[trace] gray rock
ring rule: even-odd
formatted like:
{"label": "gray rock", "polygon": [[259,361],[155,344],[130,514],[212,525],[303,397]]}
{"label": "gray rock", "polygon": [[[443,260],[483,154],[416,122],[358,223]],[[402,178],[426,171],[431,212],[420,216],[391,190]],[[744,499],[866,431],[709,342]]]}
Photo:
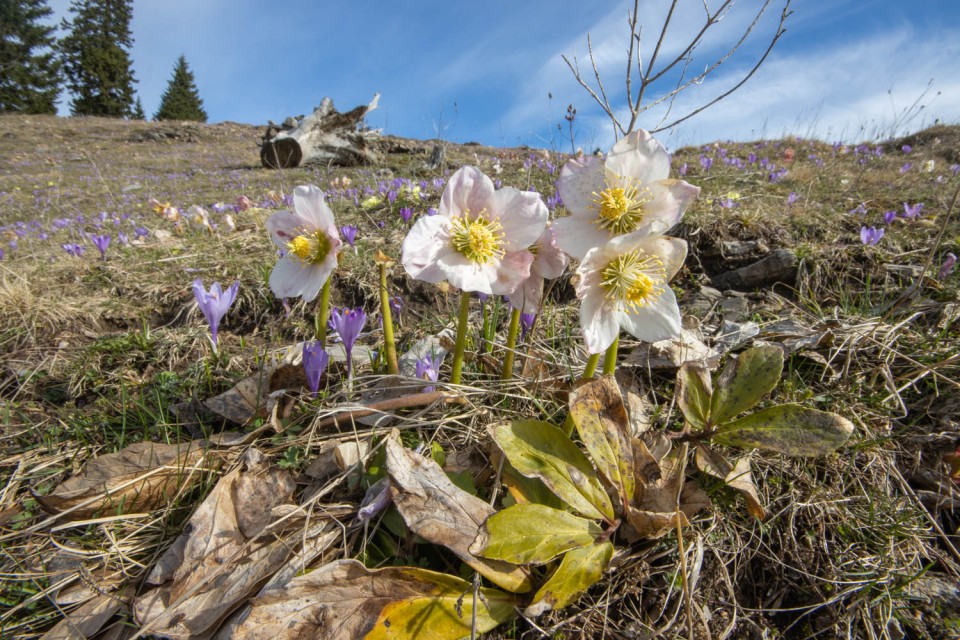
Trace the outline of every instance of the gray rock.
{"label": "gray rock", "polygon": [[728,289],[747,290],[778,282],[794,283],[796,278],[798,261],[795,253],[787,249],[777,249],[762,259],[738,269],[726,272],[712,278],[713,285],[721,289]]}

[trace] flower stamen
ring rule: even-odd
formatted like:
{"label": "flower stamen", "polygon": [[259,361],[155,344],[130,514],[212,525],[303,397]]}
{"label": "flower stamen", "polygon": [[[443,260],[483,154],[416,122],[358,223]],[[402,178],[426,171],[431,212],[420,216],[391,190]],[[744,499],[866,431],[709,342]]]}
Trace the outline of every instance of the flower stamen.
{"label": "flower stamen", "polygon": [[465,211],[463,217],[452,218],[452,243],[455,249],[473,262],[483,265],[493,258],[502,258],[506,252],[502,249],[502,241],[505,236],[498,218],[488,219],[478,215],[476,219],[471,221],[469,217],[469,211]]}
{"label": "flower stamen", "polygon": [[326,259],[332,247],[330,240],[322,230],[311,233],[298,235],[291,240],[287,245],[289,253],[295,256],[306,264],[320,264]]}
{"label": "flower stamen", "polygon": [[613,235],[621,235],[636,230],[642,222],[645,214],[644,206],[652,200],[649,188],[645,187],[639,188],[633,184],[625,187],[617,186],[609,186],[599,193],[593,192],[594,204],[599,214],[594,222],[601,229],[609,231]]}
{"label": "flower stamen", "polygon": [[656,254],[646,254],[641,248],[620,255],[601,270],[601,286],[605,292],[605,297],[614,302],[625,312],[632,313],[646,306],[663,294],[666,281],[666,274],[662,260]]}

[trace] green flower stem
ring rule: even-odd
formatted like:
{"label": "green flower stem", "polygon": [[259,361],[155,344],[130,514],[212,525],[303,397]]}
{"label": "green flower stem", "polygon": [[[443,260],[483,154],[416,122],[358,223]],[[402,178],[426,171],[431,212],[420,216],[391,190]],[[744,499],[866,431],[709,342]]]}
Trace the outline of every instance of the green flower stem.
{"label": "green flower stem", "polygon": [[452,366],[451,381],[452,384],[460,384],[464,353],[466,344],[471,296],[470,292],[464,291],[461,294],[456,342]]}
{"label": "green flower stem", "polygon": [[379,263],[380,279],[381,314],[382,318],[385,347],[385,355],[387,363],[388,373],[392,375],[398,375],[399,372],[393,327],[392,315],[389,300],[387,285],[387,265],[383,263]]}
{"label": "green flower stem", "polygon": [[331,277],[328,277],[321,290],[319,307],[314,322],[314,329],[315,339],[321,343],[325,348],[325,342],[327,331],[327,327],[329,312],[329,305]]}
{"label": "green flower stem", "polygon": [[617,337],[607,350],[604,357],[603,368],[603,375],[613,375],[616,368],[619,342],[619,337]]}
{"label": "green flower stem", "polygon": [[586,380],[592,378],[594,375],[599,361],[600,355],[599,353],[590,355],[586,364],[584,372],[580,380]]}
{"label": "green flower stem", "polygon": [[516,344],[519,331],[521,313],[519,309],[513,309],[511,315],[509,326],[505,353],[501,379],[505,381],[512,378]]}

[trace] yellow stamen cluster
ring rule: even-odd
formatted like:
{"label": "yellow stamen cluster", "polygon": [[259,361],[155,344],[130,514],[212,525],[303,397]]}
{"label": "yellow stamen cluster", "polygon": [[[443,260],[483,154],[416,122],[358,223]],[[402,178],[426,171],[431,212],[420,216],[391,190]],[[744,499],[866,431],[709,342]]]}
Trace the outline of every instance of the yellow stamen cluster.
{"label": "yellow stamen cluster", "polygon": [[631,313],[647,305],[663,294],[666,281],[666,274],[663,263],[656,254],[648,254],[638,249],[621,255],[605,266],[601,272],[601,285],[608,299],[617,303],[626,313]]}
{"label": "yellow stamen cluster", "polygon": [[473,262],[480,264],[484,264],[493,258],[502,258],[505,253],[501,246],[505,236],[498,218],[490,219],[480,216],[471,221],[469,217],[469,211],[465,211],[463,217],[453,218],[452,223],[453,228],[452,243],[455,249]]}
{"label": "yellow stamen cluster", "polygon": [[648,187],[639,188],[633,185],[624,187],[618,186],[609,186],[599,193],[593,192],[594,202],[599,214],[595,222],[599,228],[609,231],[614,236],[631,232],[637,229],[642,222],[645,214],[644,207],[652,198]]}
{"label": "yellow stamen cluster", "polygon": [[287,245],[289,253],[295,256],[303,262],[307,264],[320,264],[326,259],[331,249],[331,242],[323,231],[318,231],[307,234],[299,235],[293,238]]}

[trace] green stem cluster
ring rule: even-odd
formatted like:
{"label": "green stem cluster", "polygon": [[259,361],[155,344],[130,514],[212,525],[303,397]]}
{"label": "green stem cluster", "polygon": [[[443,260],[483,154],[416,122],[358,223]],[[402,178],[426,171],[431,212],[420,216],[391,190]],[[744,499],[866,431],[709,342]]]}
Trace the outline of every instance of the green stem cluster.
{"label": "green stem cluster", "polygon": [[383,327],[385,347],[385,356],[389,375],[399,375],[397,355],[393,328],[392,315],[389,302],[389,296],[387,286],[387,265],[381,262],[379,265],[380,281],[381,314]]}
{"label": "green stem cluster", "polygon": [[519,309],[513,309],[511,315],[506,345],[506,349],[501,377],[501,380],[506,381],[512,379],[516,344],[520,325],[521,313]]}
{"label": "green stem cluster", "polygon": [[330,289],[331,278],[328,277],[321,290],[319,306],[314,322],[314,333],[315,339],[321,343],[325,348],[329,311]]}
{"label": "green stem cluster", "polygon": [[464,351],[465,351],[469,319],[470,300],[471,296],[470,292],[465,291],[461,293],[456,341],[452,366],[451,381],[452,384],[460,384],[461,380]]}

